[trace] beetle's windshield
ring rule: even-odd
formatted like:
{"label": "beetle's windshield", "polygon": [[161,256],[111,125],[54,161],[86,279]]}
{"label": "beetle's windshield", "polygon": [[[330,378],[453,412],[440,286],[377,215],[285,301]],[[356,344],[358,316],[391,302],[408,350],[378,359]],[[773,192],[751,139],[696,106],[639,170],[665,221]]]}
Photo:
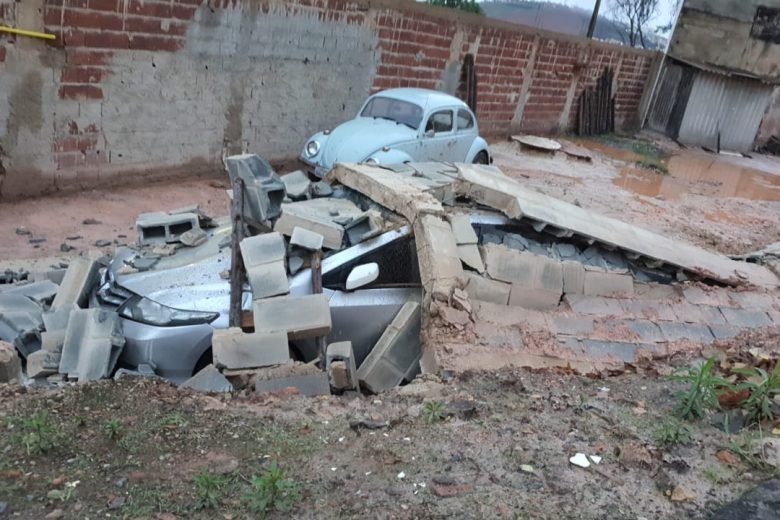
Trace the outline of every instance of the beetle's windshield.
{"label": "beetle's windshield", "polygon": [[361,117],[367,117],[387,119],[410,127],[414,129],[418,128],[422,120],[423,110],[420,106],[409,102],[387,97],[378,96],[372,98],[366,105],[361,114]]}

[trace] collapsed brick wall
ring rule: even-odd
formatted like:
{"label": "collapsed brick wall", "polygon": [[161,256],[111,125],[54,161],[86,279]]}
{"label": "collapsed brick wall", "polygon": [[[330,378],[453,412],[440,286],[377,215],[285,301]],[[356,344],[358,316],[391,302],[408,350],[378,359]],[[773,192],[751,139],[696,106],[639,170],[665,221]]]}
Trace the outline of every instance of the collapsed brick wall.
{"label": "collapsed brick wall", "polygon": [[594,83],[605,65],[615,68],[617,128],[635,127],[648,73],[656,54],[544,32],[429,6],[383,0],[33,0],[26,2],[0,0],[0,23],[56,34],[54,42],[0,35],[0,150],[4,150],[5,179],[0,178],[0,196],[5,198],[151,175],[210,172],[220,169],[222,154],[251,150],[274,160],[296,156],[308,135],[352,117],[368,92],[405,85],[456,92],[465,54],[473,55],[478,83],[478,118],[484,134],[498,135],[513,131],[548,132],[571,129],[580,90]]}

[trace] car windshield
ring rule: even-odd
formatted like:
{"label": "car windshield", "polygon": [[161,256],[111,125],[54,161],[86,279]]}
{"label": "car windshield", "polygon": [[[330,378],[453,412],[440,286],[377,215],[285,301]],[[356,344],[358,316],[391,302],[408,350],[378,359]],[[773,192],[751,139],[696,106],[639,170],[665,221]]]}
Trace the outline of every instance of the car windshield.
{"label": "car windshield", "polygon": [[378,96],[370,99],[361,113],[361,117],[369,117],[387,119],[411,127],[413,130],[418,128],[422,120],[423,110],[420,106],[409,102],[387,97]]}

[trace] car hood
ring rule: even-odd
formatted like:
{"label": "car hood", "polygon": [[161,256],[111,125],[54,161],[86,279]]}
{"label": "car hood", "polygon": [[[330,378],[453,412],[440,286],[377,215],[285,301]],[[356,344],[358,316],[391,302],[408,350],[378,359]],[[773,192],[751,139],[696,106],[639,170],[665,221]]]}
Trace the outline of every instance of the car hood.
{"label": "car hood", "polygon": [[417,131],[405,125],[384,119],[365,118],[359,117],[338,126],[327,135],[317,162],[319,166],[329,169],[337,162],[360,162],[364,160],[372,153],[385,146],[391,146],[400,142],[414,140],[417,136]]}

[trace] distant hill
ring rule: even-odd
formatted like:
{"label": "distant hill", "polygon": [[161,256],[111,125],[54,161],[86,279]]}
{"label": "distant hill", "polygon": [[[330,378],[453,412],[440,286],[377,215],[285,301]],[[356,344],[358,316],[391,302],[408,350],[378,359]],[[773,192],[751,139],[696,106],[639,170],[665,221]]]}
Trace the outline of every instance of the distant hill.
{"label": "distant hill", "polygon": [[[550,2],[527,0],[514,0],[501,2],[485,2],[479,3],[488,17],[556,32],[585,37],[592,12],[584,9]],[[618,23],[602,15],[598,19],[594,33],[595,39],[629,44],[628,31],[624,24]],[[654,34],[644,35],[649,48],[660,48],[664,42]],[[606,2],[602,2],[602,10],[605,9]]]}

